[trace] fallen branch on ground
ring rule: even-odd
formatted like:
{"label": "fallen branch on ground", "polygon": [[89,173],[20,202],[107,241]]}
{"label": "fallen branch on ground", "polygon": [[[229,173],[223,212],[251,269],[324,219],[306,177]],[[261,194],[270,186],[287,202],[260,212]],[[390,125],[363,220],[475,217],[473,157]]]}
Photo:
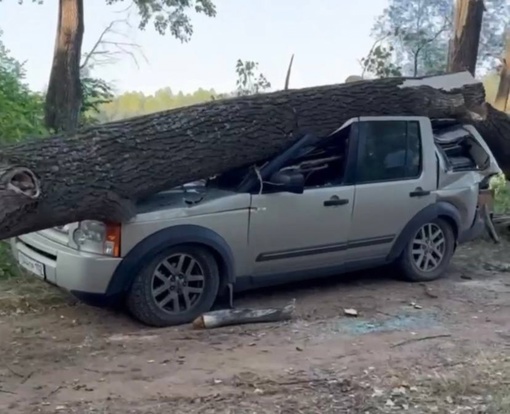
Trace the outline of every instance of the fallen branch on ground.
{"label": "fallen branch on ground", "polygon": [[258,323],[279,322],[291,319],[295,308],[295,299],[290,303],[282,308],[254,309],[228,309],[209,312],[204,314],[193,321],[192,325],[196,329],[210,329],[219,327],[252,323]]}
{"label": "fallen branch on ground", "polygon": [[435,339],[452,337],[451,336],[450,334],[443,334],[439,335],[429,336],[414,338],[397,343],[391,345],[391,348],[393,348],[405,345],[412,343]]}

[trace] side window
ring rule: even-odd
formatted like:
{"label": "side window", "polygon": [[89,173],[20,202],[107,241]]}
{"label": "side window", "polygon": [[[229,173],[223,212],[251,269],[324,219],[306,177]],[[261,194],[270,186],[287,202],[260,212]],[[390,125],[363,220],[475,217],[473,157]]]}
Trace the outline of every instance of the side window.
{"label": "side window", "polygon": [[421,171],[421,143],[420,126],[418,121],[368,121],[360,123],[358,160],[356,174],[356,180],[357,184],[373,182],[403,180],[418,177]]}

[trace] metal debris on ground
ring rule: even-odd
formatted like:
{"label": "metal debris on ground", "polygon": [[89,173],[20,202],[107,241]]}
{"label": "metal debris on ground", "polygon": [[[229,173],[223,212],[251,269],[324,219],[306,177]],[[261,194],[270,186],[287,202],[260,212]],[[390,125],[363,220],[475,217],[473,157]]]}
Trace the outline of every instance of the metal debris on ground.
{"label": "metal debris on ground", "polygon": [[344,309],[344,315],[352,317],[357,317],[358,315],[358,311],[356,309],[350,308],[346,308],[348,309]]}

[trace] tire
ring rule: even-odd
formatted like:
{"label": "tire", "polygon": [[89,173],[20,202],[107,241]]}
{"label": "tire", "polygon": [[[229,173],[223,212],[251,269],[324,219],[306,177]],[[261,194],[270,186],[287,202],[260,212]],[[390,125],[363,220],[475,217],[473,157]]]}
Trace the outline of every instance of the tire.
{"label": "tire", "polygon": [[[449,265],[455,250],[456,240],[455,234],[450,224],[443,219],[437,218],[424,224],[416,231],[408,242],[397,263],[403,279],[412,282],[427,282],[435,280],[443,276]],[[423,237],[430,233],[430,229],[433,229],[432,234],[436,234],[439,230],[444,240],[444,247],[438,244],[435,250],[426,250],[425,244],[420,241]],[[436,259],[437,263],[435,266],[431,259],[427,260],[430,266],[428,270],[426,267],[427,254],[431,254],[433,259]],[[419,260],[422,254],[418,252],[424,248],[422,261]],[[442,255],[439,261],[437,252],[438,248]],[[440,240],[439,235],[435,240]]]}
{"label": "tire", "polygon": [[[220,283],[218,266],[212,254],[205,248],[192,245],[180,245],[166,249],[151,260],[136,276],[126,298],[127,308],[136,319],[147,325],[158,327],[166,327],[189,323],[202,314],[210,310],[217,296]],[[197,280],[202,272],[202,280]]]}

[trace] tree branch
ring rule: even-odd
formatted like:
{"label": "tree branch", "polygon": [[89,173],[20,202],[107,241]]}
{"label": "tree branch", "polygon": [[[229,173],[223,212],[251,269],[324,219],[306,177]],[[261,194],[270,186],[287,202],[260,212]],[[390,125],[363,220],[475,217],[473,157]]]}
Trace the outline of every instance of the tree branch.
{"label": "tree branch", "polygon": [[[141,55],[147,61],[140,46],[136,43],[123,41],[108,40],[107,35],[115,34],[121,36],[126,36],[114,28],[121,24],[130,26],[127,19],[117,19],[107,25],[98,38],[91,50],[84,57],[83,61],[80,66],[81,71],[91,65],[92,60],[96,60],[93,64],[109,64],[114,63],[115,59],[112,56],[121,55],[129,55],[138,67],[138,61],[134,50]],[[100,55],[104,58],[100,61],[97,59]],[[116,51],[108,49],[117,49]],[[100,49],[104,47],[104,51]]]}

